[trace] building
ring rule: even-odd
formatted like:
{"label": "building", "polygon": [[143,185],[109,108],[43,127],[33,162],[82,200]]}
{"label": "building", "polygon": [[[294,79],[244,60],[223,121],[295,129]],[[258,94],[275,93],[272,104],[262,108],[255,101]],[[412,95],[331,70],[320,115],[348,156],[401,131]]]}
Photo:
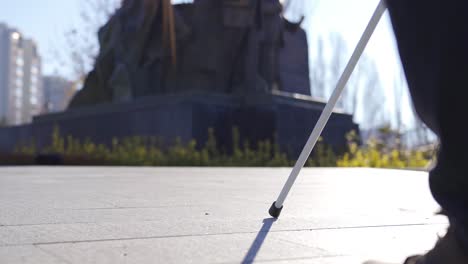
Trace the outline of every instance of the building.
{"label": "building", "polygon": [[39,56],[38,56],[36,44],[31,40],[25,39],[22,44],[24,61],[23,80],[24,93],[23,94],[23,112],[22,110],[23,121],[28,123],[32,121],[32,117],[39,114],[43,111],[43,106],[44,102],[43,93],[41,67],[41,61]]}
{"label": "building", "polygon": [[25,38],[18,30],[9,27],[5,24],[0,23],[0,124],[14,125],[18,125],[31,122],[32,117],[41,113],[43,104],[41,69],[41,59],[37,51],[37,45],[33,40]]}
{"label": "building", "polygon": [[72,82],[58,76],[45,76],[43,79],[44,99],[45,111],[49,113],[55,112],[59,112],[63,111],[67,108],[69,103],[76,91],[74,87]]}

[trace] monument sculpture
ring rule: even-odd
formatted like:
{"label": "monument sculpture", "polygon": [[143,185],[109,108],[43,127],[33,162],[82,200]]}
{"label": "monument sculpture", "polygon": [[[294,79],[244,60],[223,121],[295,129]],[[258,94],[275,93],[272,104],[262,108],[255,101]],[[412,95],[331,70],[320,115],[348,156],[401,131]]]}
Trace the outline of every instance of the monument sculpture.
{"label": "monument sculpture", "polygon": [[[135,136],[156,136],[171,145],[177,138],[186,143],[194,139],[200,147],[207,141],[209,129],[214,131],[219,149],[229,152],[232,147],[234,126],[239,130],[240,142],[249,142],[254,149],[257,143],[266,140],[277,143],[281,150],[296,158],[325,105],[309,96],[298,96],[297,94],[310,95],[309,66],[307,36],[299,24],[288,21],[282,16],[283,8],[278,0],[196,0],[191,4],[172,5],[170,0],[123,0],[121,6],[98,33],[100,49],[92,71],[87,76],[83,87],[74,97],[66,112],[37,116],[31,124],[20,127],[0,128],[0,152],[12,151],[19,142],[36,141],[38,148],[49,146],[54,127],[59,127],[62,134],[83,140],[88,139],[97,144],[112,145],[112,138],[123,138]],[[357,127],[351,115],[335,112],[323,134],[324,141],[338,150],[346,146],[345,134]]]}
{"label": "monument sculpture", "polygon": [[177,93],[191,91],[202,91],[227,94],[239,94],[265,92],[280,88],[279,71],[279,52],[283,44],[284,19],[281,15],[282,7],[278,0],[195,0],[193,4],[183,4],[172,6],[169,0],[126,0],[111,18],[99,31],[100,52],[96,60],[94,69],[88,75],[83,88],[72,101],[70,107],[98,104],[104,102],[121,102],[144,96]]}

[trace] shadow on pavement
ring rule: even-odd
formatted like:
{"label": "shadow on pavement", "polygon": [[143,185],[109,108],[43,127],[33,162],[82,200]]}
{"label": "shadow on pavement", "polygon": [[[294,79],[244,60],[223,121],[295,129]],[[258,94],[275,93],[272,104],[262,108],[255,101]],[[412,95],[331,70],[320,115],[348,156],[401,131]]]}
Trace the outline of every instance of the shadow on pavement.
{"label": "shadow on pavement", "polygon": [[249,250],[241,263],[244,264],[252,264],[255,259],[265,240],[273,224],[277,219],[273,218],[268,218],[263,220],[263,225],[252,244]]}

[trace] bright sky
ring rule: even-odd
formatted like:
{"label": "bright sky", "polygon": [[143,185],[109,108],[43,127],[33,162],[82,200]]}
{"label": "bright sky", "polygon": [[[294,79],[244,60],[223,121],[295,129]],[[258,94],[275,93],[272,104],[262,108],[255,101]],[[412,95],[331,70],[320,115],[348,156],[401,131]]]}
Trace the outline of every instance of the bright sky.
{"label": "bright sky", "polygon": [[0,22],[5,22],[11,27],[17,28],[24,35],[35,40],[38,44],[40,53],[43,58],[44,73],[48,74],[54,72],[53,59],[53,54],[56,49],[66,49],[63,36],[65,31],[69,30],[73,25],[77,25],[79,22],[80,0],[0,0],[2,2],[0,10]]}
{"label": "bright sky", "polygon": [[[79,13],[83,4],[83,0],[0,0],[2,4],[0,11],[0,22],[5,22],[11,26],[15,27],[25,35],[37,41],[44,63],[44,74],[50,74],[55,71],[65,75],[69,74],[70,69],[57,67],[54,58],[54,51],[67,49],[63,36],[64,32],[75,26],[80,26],[80,20]],[[304,9],[308,19],[304,25],[308,33],[311,50],[311,54],[314,54],[314,41],[320,36],[325,38],[332,32],[339,32],[347,42],[350,53],[354,48],[377,5],[379,0],[302,0],[305,4]],[[376,62],[384,88],[390,101],[393,97],[394,80],[400,73],[400,63],[388,14],[386,14],[376,31],[365,53]],[[405,123],[410,124],[413,118],[408,113]],[[404,112],[409,113],[409,104],[405,103]],[[388,108],[395,104],[390,102]]]}

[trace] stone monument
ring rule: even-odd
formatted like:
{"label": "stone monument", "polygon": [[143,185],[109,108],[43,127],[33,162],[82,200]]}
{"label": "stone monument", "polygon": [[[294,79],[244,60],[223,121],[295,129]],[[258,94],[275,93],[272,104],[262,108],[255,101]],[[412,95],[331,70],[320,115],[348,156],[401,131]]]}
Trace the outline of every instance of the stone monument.
{"label": "stone monument", "polygon": [[[229,151],[233,126],[239,129],[242,141],[247,140],[255,147],[255,143],[261,140],[273,141],[294,158],[301,150],[325,105],[310,97],[309,67],[307,37],[299,23],[291,23],[282,17],[282,7],[278,0],[195,0],[193,4],[172,5],[169,0],[124,0],[121,6],[98,33],[100,49],[93,69],[86,78],[83,89],[78,92],[65,112],[36,117],[31,125],[0,129],[0,152],[11,151],[17,143],[33,140],[41,147],[48,145],[54,127],[58,126],[63,134],[83,140],[87,138],[98,144],[111,144],[111,139],[135,136],[159,136],[169,143],[178,138],[186,142],[194,138],[201,146],[207,140],[209,128],[213,128],[220,148]],[[346,144],[345,133],[357,128],[350,115],[336,112],[332,117],[323,134],[324,141],[340,151]]]}
{"label": "stone monument", "polygon": [[[201,91],[213,93],[230,94],[266,93],[274,89],[281,89],[279,57],[281,48],[284,44],[283,33],[285,20],[281,17],[282,7],[278,0],[197,0],[192,4],[171,5],[168,0],[126,0],[121,7],[99,31],[100,51],[93,70],[88,75],[83,88],[72,101],[70,108],[107,102],[129,101],[142,96],[172,94],[194,91]],[[306,59],[307,54],[301,54]]]}

